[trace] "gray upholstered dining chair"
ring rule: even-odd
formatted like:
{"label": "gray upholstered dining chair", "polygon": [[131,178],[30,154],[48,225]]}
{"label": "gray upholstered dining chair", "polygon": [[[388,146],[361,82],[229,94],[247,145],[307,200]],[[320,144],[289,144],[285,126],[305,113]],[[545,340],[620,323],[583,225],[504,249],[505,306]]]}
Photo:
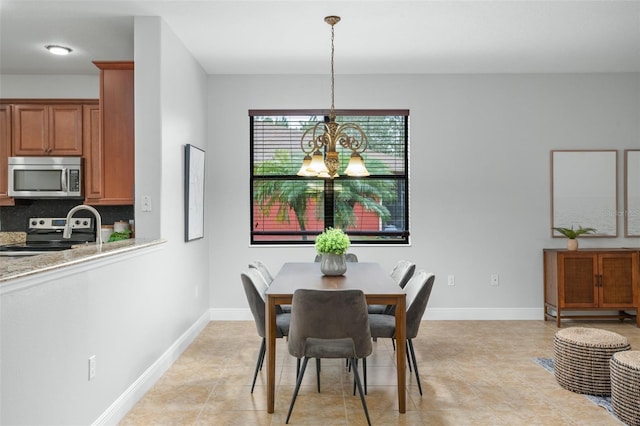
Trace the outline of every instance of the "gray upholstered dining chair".
{"label": "gray upholstered dining chair", "polygon": [[[347,253],[346,252],[345,257],[346,262],[358,262],[358,258],[356,254],[352,253]],[[321,254],[317,254],[315,257],[314,262],[320,262],[322,257],[322,255]]]}
{"label": "gray upholstered dining chair", "polygon": [[[261,370],[265,356],[266,349],[265,294],[267,287],[262,276],[256,269],[251,268],[247,271],[241,273],[241,280],[251,312],[253,316],[258,334],[262,339],[252,383],[251,393],[253,393],[258,373]],[[287,336],[289,332],[289,328],[291,313],[276,313],[276,336],[279,337]]]}
{"label": "gray upholstered dining chair", "polygon": [[358,373],[357,360],[366,358],[372,351],[372,347],[365,294],[360,290],[322,290],[298,289],[293,294],[291,320],[288,339],[288,349],[290,354],[298,359],[303,359],[286,419],[288,424],[309,358],[348,358],[353,369],[354,376],[368,424],[371,425],[362,385]]}
{"label": "gray upholstered dining chair", "polygon": [[[404,288],[407,283],[414,273],[416,267],[415,263],[405,260],[399,260],[393,268],[390,275],[401,288]],[[395,311],[395,305],[369,305],[368,310],[369,314],[382,314],[393,315]]]}
{"label": "gray upholstered dining chair", "polygon": [[[416,338],[418,333],[422,318],[426,309],[435,279],[434,274],[419,270],[413,276],[409,281],[404,288],[406,295],[406,334],[407,356],[410,370],[412,362],[420,394],[422,396],[422,390],[412,339]],[[383,314],[369,314],[369,320],[372,338],[395,338],[395,316]]]}
{"label": "gray upholstered dining chair", "polygon": [[[273,280],[273,277],[267,268],[262,262],[258,260],[254,260],[248,264],[249,269],[253,269],[258,271],[263,279],[268,288],[270,286]],[[291,305],[277,305],[278,313],[291,313]]]}
{"label": "gray upholstered dining chair", "polygon": [[415,271],[416,266],[413,262],[405,260],[399,260],[393,268],[390,274],[391,276],[401,288],[405,287],[409,280],[413,275]]}
{"label": "gray upholstered dining chair", "polygon": [[264,263],[259,260],[254,260],[248,264],[249,269],[250,268],[257,269],[263,277],[268,286],[273,281],[273,277]]}

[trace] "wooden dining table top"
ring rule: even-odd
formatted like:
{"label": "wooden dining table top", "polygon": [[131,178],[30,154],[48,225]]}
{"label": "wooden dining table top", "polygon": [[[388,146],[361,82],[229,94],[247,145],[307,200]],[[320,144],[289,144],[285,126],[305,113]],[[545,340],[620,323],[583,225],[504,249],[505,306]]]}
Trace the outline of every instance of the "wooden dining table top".
{"label": "wooden dining table top", "polygon": [[300,288],[324,290],[330,290],[361,289],[367,297],[375,297],[396,296],[404,291],[378,263],[358,262],[351,262],[347,264],[347,270],[343,276],[327,276],[322,274],[319,263],[315,262],[285,263],[267,290],[266,295],[273,297],[284,297],[292,295],[295,290]]}

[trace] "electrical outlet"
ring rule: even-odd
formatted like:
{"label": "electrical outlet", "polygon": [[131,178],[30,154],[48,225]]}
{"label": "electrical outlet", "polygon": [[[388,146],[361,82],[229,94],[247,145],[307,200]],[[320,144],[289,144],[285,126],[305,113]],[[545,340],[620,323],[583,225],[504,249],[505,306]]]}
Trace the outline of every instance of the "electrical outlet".
{"label": "electrical outlet", "polygon": [[95,377],[96,371],[96,356],[94,355],[90,357],[88,361],[89,369],[88,379],[91,380]]}
{"label": "electrical outlet", "polygon": [[454,286],[455,284],[455,279],[454,275],[448,275],[448,279],[447,284],[450,286]]}
{"label": "electrical outlet", "polygon": [[490,278],[491,286],[498,286],[499,284],[499,275],[496,273],[492,273]]}
{"label": "electrical outlet", "polygon": [[142,211],[151,212],[152,210],[152,205],[151,196],[146,195],[142,197]]}

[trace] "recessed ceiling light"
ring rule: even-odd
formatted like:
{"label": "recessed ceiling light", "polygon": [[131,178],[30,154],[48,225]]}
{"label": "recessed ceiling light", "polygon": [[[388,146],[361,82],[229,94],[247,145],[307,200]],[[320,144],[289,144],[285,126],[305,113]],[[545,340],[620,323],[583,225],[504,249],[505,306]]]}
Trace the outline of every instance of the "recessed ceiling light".
{"label": "recessed ceiling light", "polygon": [[72,52],[72,49],[67,47],[56,45],[48,45],[44,47],[53,54],[58,55],[66,55]]}

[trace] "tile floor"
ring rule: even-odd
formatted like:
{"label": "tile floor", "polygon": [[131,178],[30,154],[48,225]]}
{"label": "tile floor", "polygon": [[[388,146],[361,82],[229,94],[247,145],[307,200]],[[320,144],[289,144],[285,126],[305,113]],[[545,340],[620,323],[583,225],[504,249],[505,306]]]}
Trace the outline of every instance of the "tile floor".
{"label": "tile floor", "polygon": [[[407,412],[398,414],[393,350],[389,339],[381,339],[374,343],[374,352],[368,360],[368,394],[366,398],[373,425],[618,425],[622,424],[607,412],[582,396],[560,388],[552,375],[533,361],[534,357],[552,357],[552,339],[557,329],[554,322],[534,321],[424,321],[414,342],[424,395],[420,397],[414,375],[408,378]],[[260,343],[253,321],[211,322],[166,373],[123,419],[119,425],[279,425],[284,423],[295,382],[295,359],[288,355],[285,341],[279,338],[277,349],[277,379],[275,413],[266,413],[265,370],[259,374],[254,393],[250,393],[251,380]],[[345,370],[343,360],[323,360],[321,378],[322,389],[319,395],[315,388],[315,370],[310,363],[290,421],[290,425],[366,425],[359,397],[352,395],[352,377]],[[633,348],[640,348],[640,329],[628,321],[566,321],[563,326],[599,327],[627,336]]]}

